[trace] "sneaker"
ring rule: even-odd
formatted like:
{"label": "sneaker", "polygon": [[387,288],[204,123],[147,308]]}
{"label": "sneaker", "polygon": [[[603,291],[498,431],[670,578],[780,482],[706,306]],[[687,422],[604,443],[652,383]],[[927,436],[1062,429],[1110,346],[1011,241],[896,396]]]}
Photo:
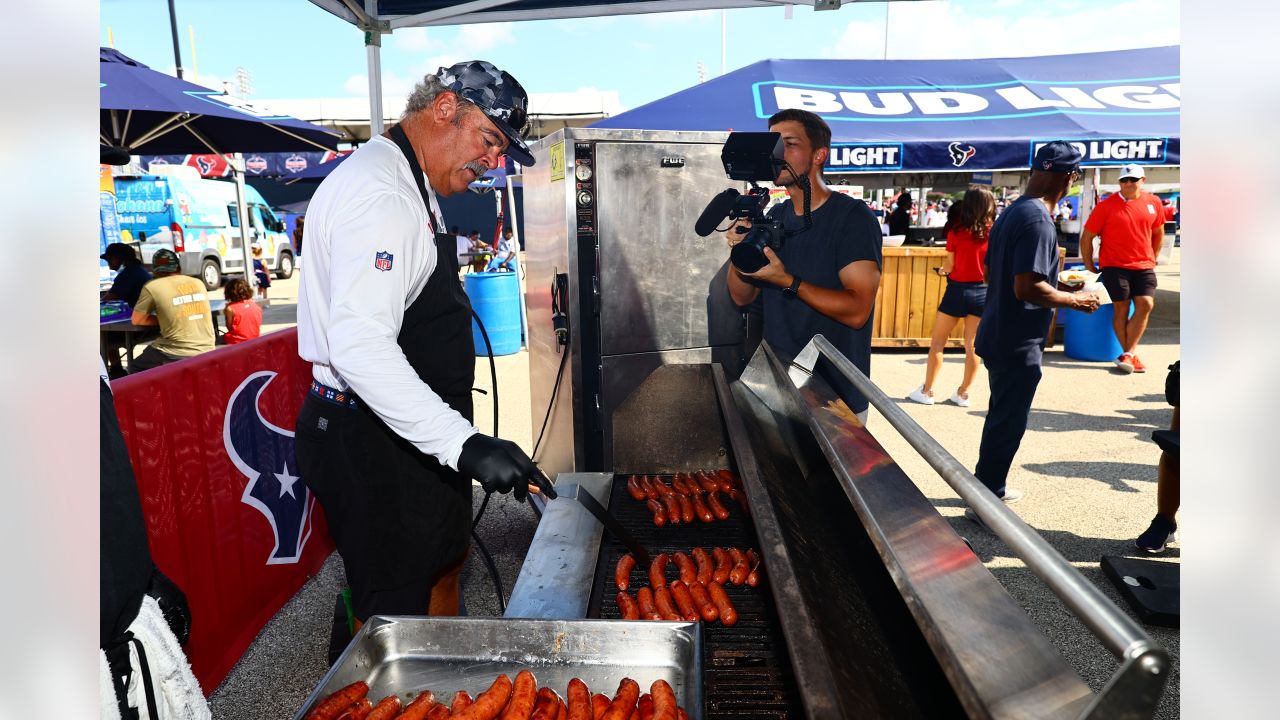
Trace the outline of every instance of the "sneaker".
{"label": "sneaker", "polygon": [[962,396],[958,391],[953,393],[950,399],[950,402],[960,407],[970,407],[970,401],[966,395]]}
{"label": "sneaker", "polygon": [[[1006,487],[1006,491],[1000,499],[1007,505],[1018,501],[1023,497],[1023,493],[1017,489]],[[963,516],[986,530],[987,526],[972,508],[966,508]]]}
{"label": "sneaker", "polygon": [[1127,374],[1134,372],[1135,368],[1133,361],[1134,357],[1131,353],[1124,353],[1116,358],[1115,363],[1122,373]]}
{"label": "sneaker", "polygon": [[1168,543],[1176,539],[1177,524],[1158,514],[1153,520],[1147,530],[1140,535],[1134,543],[1137,548],[1152,554],[1164,552]]}
{"label": "sneaker", "polygon": [[1130,359],[1133,366],[1133,372],[1138,373],[1146,373],[1146,368],[1136,354],[1130,354]]}
{"label": "sneaker", "polygon": [[923,385],[922,385],[908,394],[907,399],[920,404],[929,405],[935,404],[935,400],[931,395],[927,394],[923,391]]}

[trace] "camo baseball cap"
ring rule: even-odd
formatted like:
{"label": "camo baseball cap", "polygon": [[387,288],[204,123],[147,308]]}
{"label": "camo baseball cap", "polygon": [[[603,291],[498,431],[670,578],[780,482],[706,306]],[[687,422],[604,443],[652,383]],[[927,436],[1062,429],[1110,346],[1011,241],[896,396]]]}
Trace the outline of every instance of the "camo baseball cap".
{"label": "camo baseball cap", "polygon": [[510,140],[506,153],[524,166],[533,166],[534,159],[522,136],[527,120],[528,97],[522,86],[508,73],[485,61],[475,60],[455,64],[447,68],[440,68],[436,74],[442,85],[462,98],[476,105],[498,128]]}
{"label": "camo baseball cap", "polygon": [[155,251],[152,257],[152,264],[153,272],[167,272],[176,273],[180,272],[180,263],[178,255],[172,250],[166,248],[162,248]]}

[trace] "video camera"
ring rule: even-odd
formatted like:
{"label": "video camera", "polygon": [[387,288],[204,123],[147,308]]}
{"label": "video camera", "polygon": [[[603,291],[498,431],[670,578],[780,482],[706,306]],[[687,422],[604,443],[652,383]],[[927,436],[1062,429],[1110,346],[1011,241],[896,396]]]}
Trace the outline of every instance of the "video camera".
{"label": "video camera", "polygon": [[[727,217],[732,220],[744,219],[752,223],[749,229],[738,229],[747,235],[731,249],[730,258],[734,266],[744,273],[753,273],[769,263],[764,253],[765,246],[779,251],[787,237],[795,234],[784,231],[781,219],[769,220],[764,213],[769,201],[769,191],[756,182],[775,182],[784,166],[789,169],[783,158],[784,147],[778,132],[735,132],[730,134],[722,150],[721,159],[729,179],[748,181],[752,187],[745,195],[732,188],[726,189],[711,200],[695,224],[695,232],[704,238],[717,229],[719,223]],[[796,175],[803,192],[805,225],[799,232],[806,230],[812,225],[810,213],[810,188],[807,176]]]}

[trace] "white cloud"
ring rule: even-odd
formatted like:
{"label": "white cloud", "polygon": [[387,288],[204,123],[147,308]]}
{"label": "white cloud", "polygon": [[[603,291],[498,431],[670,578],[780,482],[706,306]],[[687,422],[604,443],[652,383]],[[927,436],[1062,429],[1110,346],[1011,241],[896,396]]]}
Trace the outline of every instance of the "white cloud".
{"label": "white cloud", "polygon": [[430,51],[436,51],[443,47],[444,43],[431,35],[428,28],[402,28],[391,33],[390,38],[392,46],[397,49],[415,52]]}
{"label": "white cloud", "polygon": [[[403,99],[407,97],[413,87],[420,78],[403,76],[384,67],[382,73],[382,91],[384,99],[393,98]],[[351,95],[368,97],[368,73],[350,75],[344,83],[344,90]]]}
{"label": "white cloud", "polygon": [[[1101,7],[1078,10],[1074,2],[1046,2],[1019,6],[1013,14],[994,11],[1002,6],[983,5],[980,12],[954,3],[895,3],[891,5],[889,59],[973,58],[1062,54],[1179,44],[1178,4],[1160,0],[1129,0]],[[884,27],[880,22],[850,22],[837,43],[821,51],[822,57],[847,58],[882,58]]]}
{"label": "white cloud", "polygon": [[509,45],[514,44],[515,40],[513,35],[511,22],[501,22],[465,25],[460,28],[458,35],[452,44],[451,49],[455,52],[474,57],[476,53],[488,50],[498,45]]}

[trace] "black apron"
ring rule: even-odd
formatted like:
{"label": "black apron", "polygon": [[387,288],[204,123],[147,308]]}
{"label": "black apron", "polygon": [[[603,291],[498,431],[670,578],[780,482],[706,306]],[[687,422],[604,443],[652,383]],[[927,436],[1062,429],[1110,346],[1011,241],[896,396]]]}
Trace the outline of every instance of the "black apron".
{"label": "black apron", "polygon": [[[326,512],[332,534],[345,561],[348,579],[357,598],[357,614],[365,607],[386,615],[383,604],[370,599],[377,593],[406,588],[429,588],[440,571],[461,558],[468,548],[472,506],[470,480],[419,449],[394,431],[362,401],[349,408],[318,399],[311,393],[298,417],[295,439],[301,473]],[[405,311],[397,342],[418,377],[469,422],[473,421],[471,390],[474,383],[475,358],[471,338],[471,306],[459,280],[454,235],[433,235],[438,263],[418,296]],[[403,131],[397,125],[389,132],[410,165],[427,211],[429,228],[434,234],[435,224],[421,167]],[[395,609],[396,613],[420,614],[426,611],[425,599],[421,604]]]}

